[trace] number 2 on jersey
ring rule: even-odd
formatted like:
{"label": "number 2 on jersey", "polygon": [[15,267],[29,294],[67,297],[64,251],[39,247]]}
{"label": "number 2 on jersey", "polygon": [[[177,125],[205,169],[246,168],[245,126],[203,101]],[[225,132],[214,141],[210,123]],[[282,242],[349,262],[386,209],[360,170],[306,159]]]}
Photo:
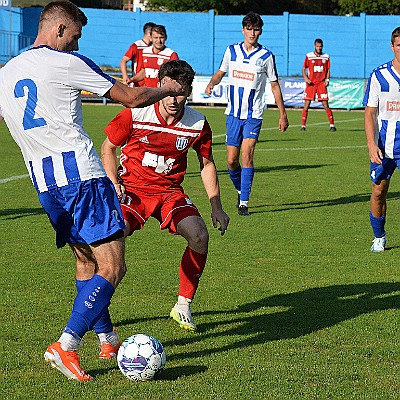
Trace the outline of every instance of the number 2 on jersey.
{"label": "number 2 on jersey", "polygon": [[28,130],[34,128],[46,125],[46,121],[42,118],[35,118],[35,109],[38,101],[37,94],[37,87],[35,83],[30,79],[24,79],[17,82],[15,86],[14,92],[14,96],[17,98],[25,97],[25,93],[24,88],[27,87],[27,100],[25,108],[23,120],[23,124],[24,130]]}

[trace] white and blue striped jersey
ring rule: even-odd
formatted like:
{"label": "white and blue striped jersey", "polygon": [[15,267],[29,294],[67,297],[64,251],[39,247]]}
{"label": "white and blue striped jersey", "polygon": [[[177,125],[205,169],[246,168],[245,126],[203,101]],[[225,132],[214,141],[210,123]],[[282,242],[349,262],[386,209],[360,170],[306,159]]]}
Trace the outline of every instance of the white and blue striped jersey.
{"label": "white and blue striped jersey", "polygon": [[261,45],[251,52],[247,53],[244,47],[244,42],[229,45],[224,54],[219,70],[228,73],[228,104],[224,114],[229,115],[242,119],[254,118],[257,119],[262,119],[264,110],[266,106],[264,98],[265,90],[267,79],[271,81],[277,81],[278,79],[274,56],[271,51]]}
{"label": "white and blue striped jersey", "polygon": [[400,158],[400,76],[395,70],[392,65],[391,61],[374,69],[369,78],[362,105],[377,108],[377,124],[375,132],[375,141],[379,148],[385,153],[385,157],[390,158]]}
{"label": "white and blue striped jersey", "polygon": [[81,90],[89,91],[102,96],[114,85],[115,80],[102,72],[99,67],[89,59],[77,53],[68,53],[54,50],[46,46],[40,46],[31,49],[10,60],[0,71],[0,111],[14,139],[20,148],[33,183],[38,192],[44,192],[53,188],[66,186],[71,183],[106,176],[103,166],[90,138],[83,128]]}

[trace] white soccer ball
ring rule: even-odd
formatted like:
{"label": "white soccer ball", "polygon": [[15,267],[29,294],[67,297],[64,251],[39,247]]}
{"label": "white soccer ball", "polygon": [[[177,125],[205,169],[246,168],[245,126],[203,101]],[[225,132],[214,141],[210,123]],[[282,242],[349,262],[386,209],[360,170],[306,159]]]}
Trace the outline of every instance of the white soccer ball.
{"label": "white soccer ball", "polygon": [[144,381],[153,379],[159,376],[166,363],[166,355],[162,345],[158,340],[151,336],[146,334],[137,334],[127,338],[121,345],[117,355],[117,360],[119,368],[123,374],[129,379],[135,381]]}

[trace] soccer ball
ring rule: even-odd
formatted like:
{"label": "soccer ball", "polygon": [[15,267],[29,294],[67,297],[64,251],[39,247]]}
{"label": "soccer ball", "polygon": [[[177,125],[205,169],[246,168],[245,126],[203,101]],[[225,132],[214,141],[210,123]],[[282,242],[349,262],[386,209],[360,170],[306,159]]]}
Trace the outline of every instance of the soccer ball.
{"label": "soccer ball", "polygon": [[122,373],[124,375],[129,379],[135,381],[143,381],[150,380],[159,376],[166,363],[166,356],[162,344],[152,336],[144,334],[137,334],[127,338],[121,345],[118,352],[117,357],[118,366]]}

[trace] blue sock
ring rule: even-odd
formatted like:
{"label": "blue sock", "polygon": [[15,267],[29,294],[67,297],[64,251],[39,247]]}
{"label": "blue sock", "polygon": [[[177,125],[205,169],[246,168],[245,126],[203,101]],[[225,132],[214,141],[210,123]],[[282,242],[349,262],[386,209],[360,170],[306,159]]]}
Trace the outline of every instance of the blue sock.
{"label": "blue sock", "polygon": [[250,193],[254,175],[254,168],[242,168],[241,177],[241,189],[240,200],[243,201],[249,201]]}
{"label": "blue sock", "polygon": [[384,216],[377,218],[373,216],[371,212],[370,213],[370,223],[375,237],[377,238],[381,238],[385,236],[386,234],[384,227],[385,225],[385,216]]}
{"label": "blue sock", "polygon": [[[113,326],[108,308],[103,312],[103,313],[95,324],[93,328],[96,333],[107,333],[113,331]],[[80,291],[86,284],[90,280],[76,280],[76,287],[78,294]]]}
{"label": "blue sock", "polygon": [[108,308],[111,299],[116,289],[104,278],[99,275],[95,274],[79,291],[75,299],[71,316],[66,326],[66,329],[72,331],[81,338],[83,337],[86,332],[92,330],[95,324],[99,319],[103,313]]}
{"label": "blue sock", "polygon": [[236,190],[239,191],[241,190],[241,172],[242,170],[240,165],[234,170],[232,170],[228,168],[228,172],[231,180],[233,183]]}

